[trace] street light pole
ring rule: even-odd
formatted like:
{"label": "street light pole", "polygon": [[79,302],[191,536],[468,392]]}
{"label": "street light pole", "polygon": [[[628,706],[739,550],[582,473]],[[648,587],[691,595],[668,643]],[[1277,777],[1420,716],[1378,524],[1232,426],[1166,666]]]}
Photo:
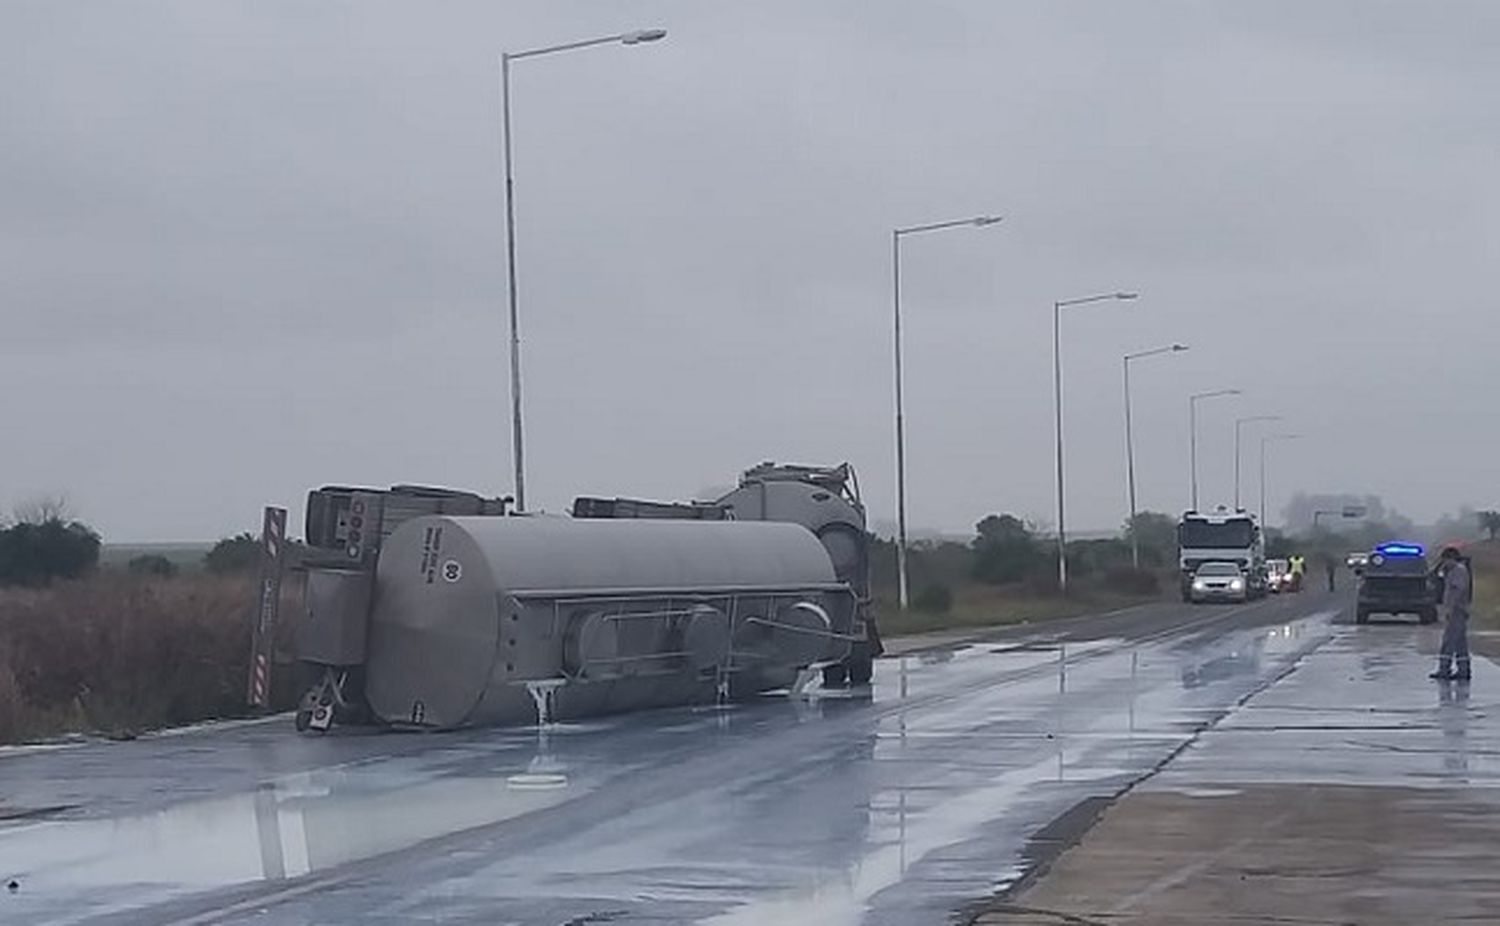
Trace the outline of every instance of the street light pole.
{"label": "street light pole", "polygon": [[657,41],[666,36],[666,30],[651,29],[634,31],[557,45],[501,54],[502,135],[503,153],[509,334],[510,340],[510,378],[515,510],[524,511],[526,507],[522,409],[522,384],[520,364],[520,350],[512,156],[510,69],[512,61],[607,44],[635,45]]}
{"label": "street light pole", "polygon": [[1137,507],[1133,439],[1130,364],[1133,360],[1169,353],[1181,352],[1190,349],[1185,345],[1175,344],[1123,355],[1123,370],[1125,425],[1127,460],[1127,476],[1129,511],[1127,527],[1131,542],[1132,563],[1133,569],[1140,569],[1138,536],[1136,527]]}
{"label": "street light pole", "polygon": [[894,376],[897,502],[898,530],[897,555],[898,602],[901,610],[906,611],[909,605],[909,589],[907,555],[904,399],[903,346],[901,314],[901,278],[900,274],[901,240],[903,236],[963,227],[985,227],[1003,221],[999,216],[984,215],[976,217],[895,228],[892,232],[892,267],[894,338]]}
{"label": "street light pole", "polygon": [[1235,441],[1234,450],[1235,454],[1234,473],[1234,506],[1236,511],[1241,510],[1241,433],[1243,425],[1256,422],[1281,421],[1282,417],[1278,415],[1257,415],[1237,419],[1235,423]]}
{"label": "street light pole", "polygon": [[1266,516],[1266,447],[1270,442],[1302,439],[1302,434],[1277,434],[1262,436],[1260,444],[1259,473],[1259,510],[1261,529],[1265,531],[1267,527]]}
{"label": "street light pole", "polygon": [[1202,400],[1219,397],[1236,396],[1242,393],[1237,389],[1222,389],[1194,394],[1189,396],[1190,416],[1190,510],[1198,511],[1197,430],[1197,403]]}
{"label": "street light pole", "polygon": [[1137,293],[1120,291],[1054,302],[1053,351],[1057,511],[1057,546],[1059,594],[1066,594],[1067,580],[1066,562],[1064,464],[1062,401],[1062,376],[1060,342],[1060,324],[1061,310],[1066,307],[1110,300],[1132,300],[1138,297]]}

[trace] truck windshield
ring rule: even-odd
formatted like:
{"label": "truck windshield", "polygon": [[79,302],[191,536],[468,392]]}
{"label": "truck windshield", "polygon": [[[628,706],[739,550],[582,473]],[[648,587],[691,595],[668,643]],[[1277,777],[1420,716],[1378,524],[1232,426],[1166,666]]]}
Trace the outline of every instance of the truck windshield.
{"label": "truck windshield", "polygon": [[1184,548],[1244,548],[1250,546],[1253,540],[1254,530],[1252,523],[1248,520],[1232,520],[1221,523],[1213,523],[1201,521],[1185,521],[1180,524],[1178,532],[1179,545]]}

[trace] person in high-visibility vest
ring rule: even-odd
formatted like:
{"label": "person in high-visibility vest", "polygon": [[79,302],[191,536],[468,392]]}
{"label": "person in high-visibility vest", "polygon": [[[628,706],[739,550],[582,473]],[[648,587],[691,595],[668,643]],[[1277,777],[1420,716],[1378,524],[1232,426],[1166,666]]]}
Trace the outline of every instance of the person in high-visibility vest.
{"label": "person in high-visibility vest", "polygon": [[1291,575],[1291,584],[1293,592],[1302,590],[1305,571],[1305,557],[1300,555],[1294,555],[1289,558],[1289,568]]}

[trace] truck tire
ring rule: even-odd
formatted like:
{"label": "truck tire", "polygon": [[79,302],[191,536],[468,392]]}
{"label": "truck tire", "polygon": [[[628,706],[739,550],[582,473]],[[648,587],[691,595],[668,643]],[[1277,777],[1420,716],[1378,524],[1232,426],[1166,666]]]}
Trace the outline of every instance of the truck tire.
{"label": "truck tire", "polygon": [[1356,612],[1356,623],[1362,625],[1367,624],[1369,621],[1370,612],[1367,608],[1361,607],[1357,607]]}
{"label": "truck tire", "polygon": [[1419,623],[1424,625],[1436,623],[1437,619],[1436,609],[1432,607],[1426,607],[1421,610],[1418,615]]}
{"label": "truck tire", "polygon": [[845,662],[841,661],[825,666],[822,671],[822,684],[824,688],[833,689],[847,687],[849,683],[849,669]]}
{"label": "truck tire", "polygon": [[869,685],[873,676],[873,660],[868,656],[853,656],[846,661],[848,681],[851,687]]}

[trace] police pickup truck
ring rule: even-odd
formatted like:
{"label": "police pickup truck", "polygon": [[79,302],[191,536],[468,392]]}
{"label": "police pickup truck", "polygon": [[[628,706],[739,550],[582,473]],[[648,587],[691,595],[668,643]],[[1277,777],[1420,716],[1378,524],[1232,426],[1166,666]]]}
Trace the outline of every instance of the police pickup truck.
{"label": "police pickup truck", "polygon": [[1356,608],[1356,623],[1366,624],[1372,614],[1414,614],[1423,625],[1435,622],[1437,617],[1437,601],[1424,548],[1420,544],[1392,542],[1380,545],[1371,552],[1361,571]]}

